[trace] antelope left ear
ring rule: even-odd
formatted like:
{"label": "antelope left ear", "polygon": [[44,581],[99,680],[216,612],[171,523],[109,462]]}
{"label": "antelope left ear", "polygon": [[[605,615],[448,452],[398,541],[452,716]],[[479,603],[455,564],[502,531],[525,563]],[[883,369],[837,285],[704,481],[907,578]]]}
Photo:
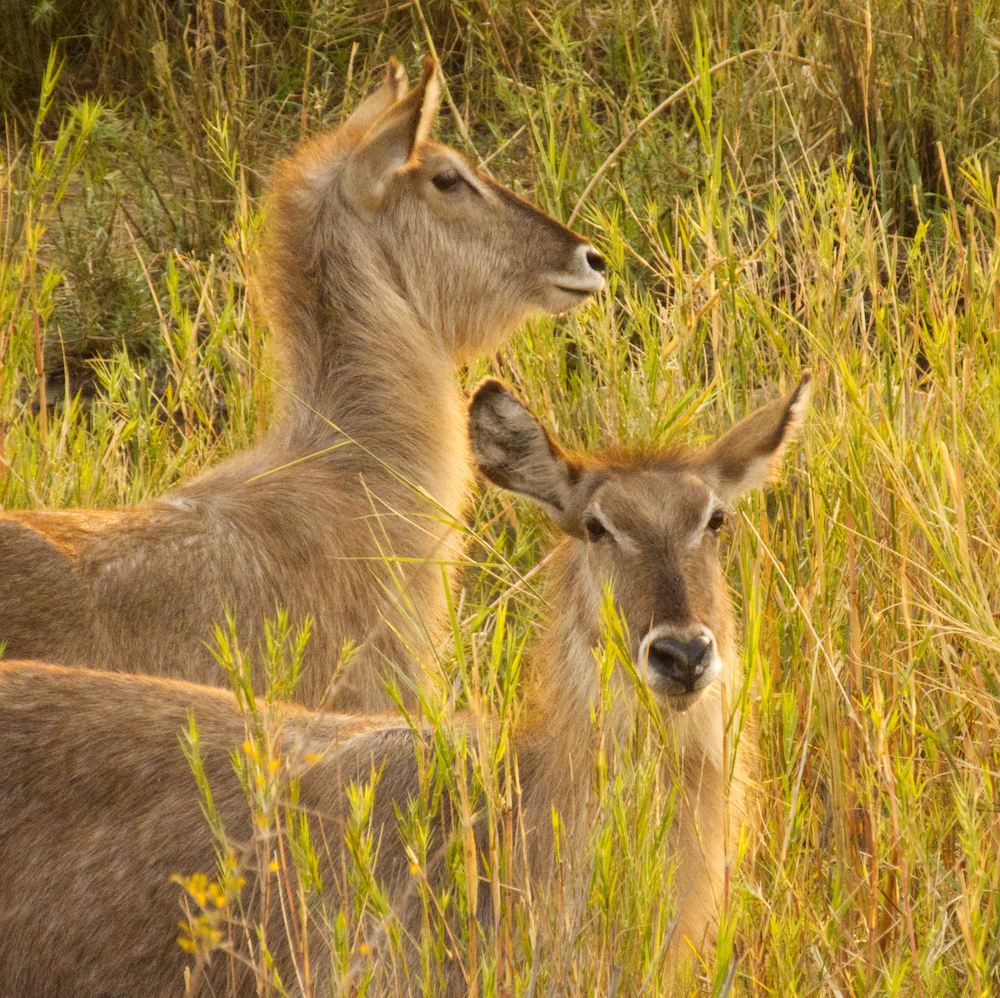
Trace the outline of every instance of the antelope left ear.
{"label": "antelope left ear", "polygon": [[526,407],[495,379],[486,379],[477,387],[470,401],[468,423],[473,455],[481,473],[494,484],[508,491],[528,497],[543,506],[565,530],[575,484],[580,479],[580,469],[570,461]]}
{"label": "antelope left ear", "polygon": [[722,501],[728,504],[750,491],[760,488],[771,479],[780,457],[798,434],[811,395],[811,374],[805,373],[796,388],[783,398],[774,400],[740,421],[712,446],[699,464],[705,477],[710,480]]}
{"label": "antelope left ear", "polygon": [[[439,89],[434,60],[429,58],[424,62],[424,72],[420,83],[404,97],[387,108],[370,127],[345,164],[341,182],[348,201],[362,210],[376,209],[391,177],[406,165],[416,147],[427,139],[436,116],[439,99]],[[387,79],[386,87],[390,90],[397,84]]]}
{"label": "antelope left ear", "polygon": [[388,61],[383,83],[361,103],[339,128],[338,132],[349,137],[349,141],[359,141],[379,118],[406,95],[407,83],[405,70],[393,56]]}

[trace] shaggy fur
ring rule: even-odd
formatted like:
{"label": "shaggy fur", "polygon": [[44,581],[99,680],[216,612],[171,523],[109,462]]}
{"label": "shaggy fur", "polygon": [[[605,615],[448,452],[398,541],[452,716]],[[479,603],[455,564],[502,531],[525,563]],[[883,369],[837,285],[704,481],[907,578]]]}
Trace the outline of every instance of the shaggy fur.
{"label": "shaggy fur", "polygon": [[[391,61],[385,82],[340,128],[304,145],[274,171],[259,278],[280,358],[279,414],[260,443],[141,507],[106,511],[8,511],[0,516],[0,639],[8,657],[165,675],[216,685],[225,679],[207,646],[226,609],[234,612],[240,643],[252,652],[263,640],[263,622],[283,607],[295,623],[311,616],[313,625],[297,697],[308,705],[372,712],[393,707],[384,681],[397,678],[405,701],[415,703],[414,685],[444,632],[448,567],[462,557],[460,522],[471,483],[463,404],[455,385],[457,364],[498,349],[528,312],[570,309],[601,287],[604,262],[588,242],[482,175],[451,149],[426,141],[439,103],[433,65],[409,94],[401,66]],[[328,688],[348,639],[362,648],[328,694]]]}

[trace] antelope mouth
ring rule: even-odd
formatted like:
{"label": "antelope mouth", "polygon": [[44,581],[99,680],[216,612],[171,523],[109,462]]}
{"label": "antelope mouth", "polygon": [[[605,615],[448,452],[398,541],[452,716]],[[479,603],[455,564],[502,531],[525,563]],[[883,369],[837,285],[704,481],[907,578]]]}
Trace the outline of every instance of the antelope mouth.
{"label": "antelope mouth", "polygon": [[691,694],[677,695],[667,694],[663,699],[667,708],[674,713],[685,713],[701,699],[701,692]]}
{"label": "antelope mouth", "polygon": [[597,293],[604,287],[605,281],[603,275],[593,270],[589,275],[574,276],[562,275],[551,275],[549,279],[557,290],[570,294],[586,297]]}
{"label": "antelope mouth", "polygon": [[603,277],[596,280],[569,281],[565,278],[550,277],[547,287],[540,302],[546,310],[554,314],[560,314],[576,307],[601,290],[604,284]]}
{"label": "antelope mouth", "polygon": [[605,286],[606,261],[591,245],[583,243],[576,248],[573,257],[565,268],[548,272],[543,278],[552,296],[565,299],[553,310],[560,311],[582,302],[588,297],[597,293]]}
{"label": "antelope mouth", "polygon": [[555,290],[564,300],[557,303],[553,311],[558,314],[561,314],[584,303],[588,298],[592,297],[592,293],[588,291],[582,291],[575,289],[561,286],[557,286]]}

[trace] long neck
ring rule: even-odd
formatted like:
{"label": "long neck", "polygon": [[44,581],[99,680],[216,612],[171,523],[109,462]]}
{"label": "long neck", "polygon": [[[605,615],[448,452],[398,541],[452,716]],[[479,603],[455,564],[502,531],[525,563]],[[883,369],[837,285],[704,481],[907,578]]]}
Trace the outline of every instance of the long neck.
{"label": "long neck", "polygon": [[259,283],[278,354],[277,415],[272,425],[271,442],[299,456],[325,450],[324,460],[344,471],[408,482],[428,492],[438,502],[454,510],[467,489],[469,462],[464,413],[455,384],[456,364],[449,340],[421,312],[399,269],[397,240],[406,236],[390,226],[388,235],[379,219],[362,219],[341,190],[339,176],[351,151],[350,137],[337,132],[304,147],[276,170],[267,211]]}
{"label": "long neck", "polygon": [[596,755],[601,748],[610,751],[616,740],[620,743],[627,737],[633,715],[630,691],[624,688],[625,678],[617,667],[613,672],[607,698],[602,692],[600,655],[603,643],[600,626],[602,594],[591,580],[582,543],[568,539],[556,551],[550,571],[547,606],[551,621],[536,650],[522,726],[518,734],[518,744],[529,750],[538,776],[525,802],[527,824],[542,827],[549,821],[553,805],[562,814],[569,834],[573,835],[586,808],[595,770]]}
{"label": "long neck", "polygon": [[311,453],[326,450],[325,461],[369,477],[390,477],[424,490],[448,509],[460,508],[468,477],[469,458],[462,400],[456,388],[456,365],[449,352],[372,260],[366,267],[350,264],[342,253],[336,266],[322,260],[313,274],[298,277],[295,296],[283,294],[285,308],[272,317],[280,359],[277,417],[273,432],[287,450]]}

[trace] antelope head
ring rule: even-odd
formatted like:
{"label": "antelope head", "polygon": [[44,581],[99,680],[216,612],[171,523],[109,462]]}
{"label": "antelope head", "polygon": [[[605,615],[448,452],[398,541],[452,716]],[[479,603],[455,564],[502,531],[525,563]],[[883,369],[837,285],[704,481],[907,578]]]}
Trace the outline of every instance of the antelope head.
{"label": "antelope head", "polygon": [[[497,350],[520,321],[533,311],[564,312],[602,288],[605,261],[589,242],[478,171],[458,151],[429,140],[440,102],[437,69],[432,59],[426,59],[421,81],[409,92],[401,65],[390,59],[384,83],[337,130],[304,147],[276,174],[272,189],[272,225],[278,254],[285,243],[290,265],[304,238],[313,245],[297,258],[314,261],[328,288],[345,282],[349,271],[373,301],[373,309],[389,316],[388,294],[407,304],[458,359]],[[283,208],[295,197],[298,211]]]}
{"label": "antelope head", "polygon": [[768,481],[778,460],[800,424],[809,394],[810,379],[808,373],[792,392],[752,413],[705,450],[694,452],[613,449],[594,455],[566,455],[525,407],[496,380],[483,381],[471,400],[469,422],[474,456],[484,476],[499,487],[530,498],[546,509],[566,536],[565,564],[553,595],[554,626],[561,640],[587,648],[598,644],[601,596],[610,584],[617,610],[627,629],[633,661],[656,698],[672,710],[687,710],[735,663],[735,641],[730,602],[720,560],[720,536],[737,499]]}

